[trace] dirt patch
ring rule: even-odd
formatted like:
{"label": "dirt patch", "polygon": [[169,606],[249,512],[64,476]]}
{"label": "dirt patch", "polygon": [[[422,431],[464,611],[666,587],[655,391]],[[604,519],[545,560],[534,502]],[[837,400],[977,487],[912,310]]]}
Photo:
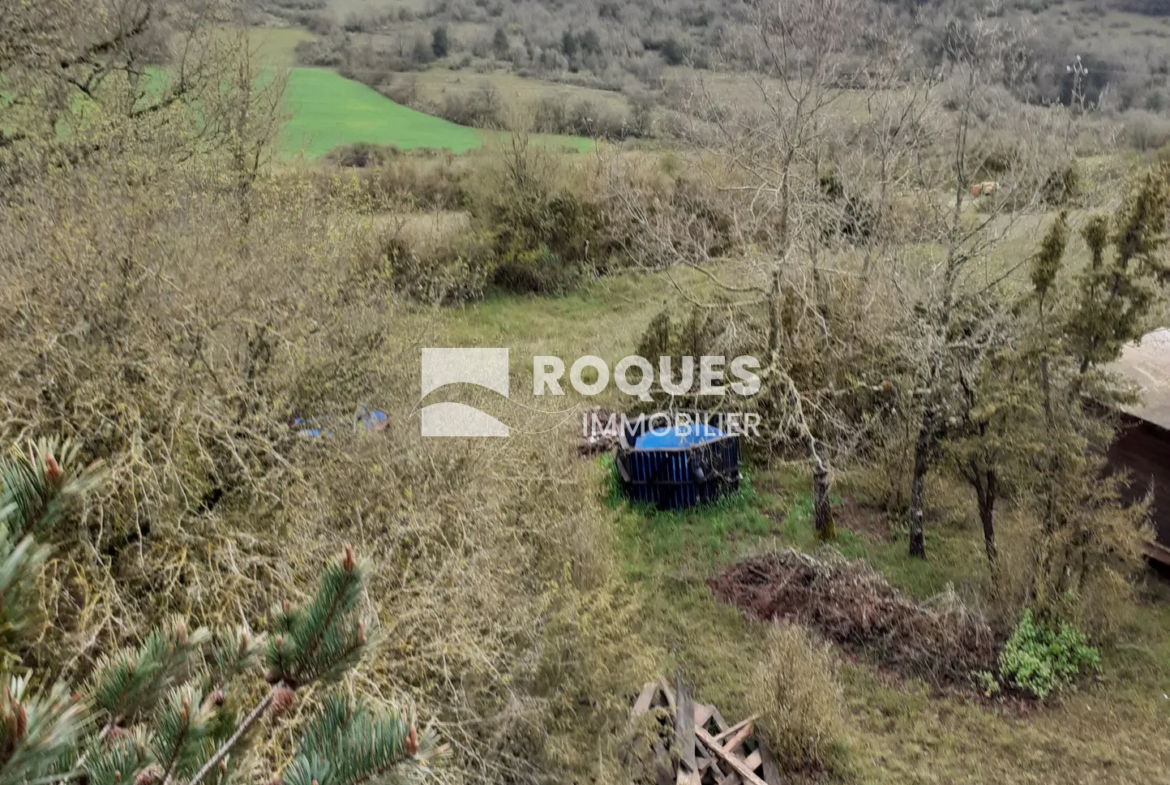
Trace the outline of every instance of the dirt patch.
{"label": "dirt patch", "polygon": [[601,453],[611,452],[619,446],[620,438],[617,433],[606,431],[605,426],[615,415],[620,423],[620,415],[607,409],[596,407],[585,412],[582,416],[583,429],[578,441],[578,454],[583,457],[593,457]]}
{"label": "dirt patch", "polygon": [[709,584],[717,596],[761,620],[790,618],[812,627],[838,645],[905,676],[920,677],[937,685],[969,685],[973,671],[996,671],[1001,642],[981,616],[964,605],[953,593],[921,605],[907,598],[865,564],[836,557],[818,558],[788,550],[749,559],[733,565]]}
{"label": "dirt patch", "polygon": [[860,505],[851,497],[845,497],[839,505],[833,508],[834,521],[841,527],[860,534],[874,542],[889,541],[892,537],[891,528],[887,516],[882,512],[876,509]]}

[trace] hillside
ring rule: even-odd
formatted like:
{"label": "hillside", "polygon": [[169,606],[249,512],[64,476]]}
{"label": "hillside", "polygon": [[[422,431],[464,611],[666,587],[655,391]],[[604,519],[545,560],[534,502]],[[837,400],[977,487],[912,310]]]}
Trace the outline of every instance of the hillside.
{"label": "hillside", "polygon": [[906,0],[209,0],[0,0],[0,785],[1152,785],[1170,772],[1170,525],[1170,495],[1161,487],[1170,436],[1117,365],[1141,346],[1146,389],[1170,388],[1170,343],[1149,340],[1170,328],[1170,141],[1163,0],[995,4]]}

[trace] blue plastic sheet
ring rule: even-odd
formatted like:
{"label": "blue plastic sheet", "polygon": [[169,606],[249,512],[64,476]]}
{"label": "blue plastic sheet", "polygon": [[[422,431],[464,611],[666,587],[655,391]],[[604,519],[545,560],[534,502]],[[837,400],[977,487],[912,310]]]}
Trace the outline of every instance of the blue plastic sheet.
{"label": "blue plastic sheet", "polygon": [[[310,438],[335,435],[335,428],[329,426],[334,418],[328,417],[317,419],[306,420],[297,417],[293,422],[294,427],[298,427],[298,435],[303,437]],[[384,412],[377,410],[363,410],[357,414],[353,421],[356,429],[359,428],[365,431],[370,431],[389,418]]]}
{"label": "blue plastic sheet", "polygon": [[702,423],[693,423],[685,425],[678,425],[668,429],[664,428],[648,431],[636,438],[634,450],[654,450],[690,447],[717,439],[725,435],[722,431],[710,425]]}

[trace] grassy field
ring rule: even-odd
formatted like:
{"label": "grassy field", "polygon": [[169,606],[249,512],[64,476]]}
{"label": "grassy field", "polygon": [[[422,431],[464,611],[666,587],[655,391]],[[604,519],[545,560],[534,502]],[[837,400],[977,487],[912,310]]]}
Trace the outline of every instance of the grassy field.
{"label": "grassy field", "polygon": [[[286,103],[290,116],[283,130],[282,151],[285,156],[314,160],[341,145],[363,142],[394,145],[403,150],[427,147],[462,153],[501,138],[500,133],[461,126],[395,103],[368,87],[327,70],[306,68],[292,68],[289,73]],[[587,152],[594,145],[591,140],[574,137],[542,136],[537,138],[543,144]]]}
{"label": "grassy field", "polygon": [[582,101],[589,101],[600,108],[620,113],[627,108],[627,103],[621,93],[519,76],[501,71],[481,74],[465,70],[455,70],[444,68],[432,68],[415,74],[401,75],[402,79],[413,79],[421,99],[436,103],[442,102],[449,95],[461,96],[471,93],[483,85],[490,85],[497,93],[506,106],[527,112],[542,98],[551,98],[560,101],[566,106]]}
{"label": "grassy field", "polygon": [[[423,147],[449,150],[460,153],[492,143],[502,136],[496,132],[464,127],[395,103],[372,89],[329,70],[296,67],[296,46],[314,37],[306,31],[293,28],[252,28],[248,34],[252,50],[262,63],[273,68],[288,69],[286,105],[290,117],[286,122],[281,142],[283,157],[314,160],[340,145],[364,142],[396,145],[402,151]],[[449,91],[471,90],[480,82],[453,72],[438,71],[420,75],[420,88],[438,97]],[[576,137],[538,136],[541,143],[578,151],[588,151],[594,146],[591,140]],[[496,89],[510,96],[514,93],[532,94],[533,89],[529,81],[502,74]]]}
{"label": "grassy field", "polygon": [[[841,674],[848,711],[846,782],[884,785],[943,783],[1165,783],[1170,751],[1170,588],[1152,575],[1120,643],[1103,649],[1104,670],[1096,681],[1057,701],[1022,712],[1006,705],[982,702],[972,693],[939,694],[923,682],[896,677],[867,662],[843,657]],[[600,479],[597,492],[608,496],[616,513],[619,559],[641,605],[636,632],[660,652],[659,669],[667,675],[681,669],[701,700],[718,704],[726,717],[746,717],[752,670],[764,654],[766,626],[717,601],[706,584],[722,567],[743,556],[779,548],[815,549],[807,478],[789,469],[752,471],[748,488],[736,497],[701,511],[667,514],[630,508]],[[435,328],[440,345],[507,346],[512,348],[513,394],[501,416],[512,421],[552,405],[531,397],[531,354],[597,355],[611,362],[634,350],[639,334],[662,304],[681,301],[661,275],[623,275],[604,279],[564,299],[498,297],[444,314]],[[970,517],[971,504],[933,511],[927,532],[928,562],[907,558],[904,531],[894,522],[883,522],[885,531],[851,530],[842,522],[837,548],[848,557],[865,559],[905,592],[923,600],[951,587],[973,599],[986,578],[978,526]],[[556,438],[572,439],[573,407],[587,402],[569,397],[556,400],[563,424]],[[685,288],[701,287],[701,278],[683,275],[679,280]],[[837,487],[849,493],[847,476]],[[549,420],[532,416],[531,427]]]}
{"label": "grassy field", "polygon": [[315,37],[307,31],[297,28],[250,28],[248,32],[248,40],[253,52],[265,63],[276,68],[290,68],[296,65],[296,46],[303,41],[311,40]]}

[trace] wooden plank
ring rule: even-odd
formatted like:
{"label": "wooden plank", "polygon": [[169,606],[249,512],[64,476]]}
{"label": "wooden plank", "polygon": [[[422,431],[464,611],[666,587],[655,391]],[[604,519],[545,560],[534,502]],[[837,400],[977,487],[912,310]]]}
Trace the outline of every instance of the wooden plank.
{"label": "wooden plank", "polygon": [[752,734],[754,727],[750,720],[748,723],[726,741],[722,748],[727,754],[734,754],[739,746]]}
{"label": "wooden plank", "polygon": [[674,694],[670,687],[662,676],[659,676],[658,683],[663,695],[664,695],[668,706],[671,711],[676,711],[676,699]]}
{"label": "wooden plank", "polygon": [[1170,548],[1155,542],[1143,541],[1142,548],[1146,556],[1164,564],[1170,565]]}
{"label": "wooden plank", "polygon": [[762,761],[763,777],[767,785],[781,785],[781,778],[778,764],[770,750],[765,744],[761,743],[758,752],[760,753]]}
{"label": "wooden plank", "polygon": [[701,777],[710,772],[715,779],[721,779],[724,775],[717,762],[718,759],[711,755],[705,746],[697,742],[696,747],[698,751],[697,766],[697,770]]}
{"label": "wooden plank", "polygon": [[[677,702],[675,727],[676,731],[676,747],[679,751],[680,757],[680,767],[685,768],[687,773],[693,773],[697,771],[695,749],[695,737],[694,733],[696,708],[691,697],[682,682],[680,678],[676,678],[676,698]],[[683,772],[680,769],[680,784]]]}
{"label": "wooden plank", "polygon": [[722,759],[746,783],[750,785],[768,785],[757,776],[752,770],[747,767],[743,760],[729,753],[715,742],[711,735],[701,728],[695,728],[696,738],[711,749],[712,753]]}
{"label": "wooden plank", "polygon": [[717,708],[713,707],[712,716],[720,732],[727,730],[728,725],[719,712]]}
{"label": "wooden plank", "polygon": [[654,742],[656,778],[657,785],[676,785],[674,767],[667,752],[661,742]]}
{"label": "wooden plank", "polygon": [[658,690],[658,684],[655,682],[649,682],[644,685],[643,690],[636,701],[632,711],[632,716],[639,716],[649,710]]}
{"label": "wooden plank", "polygon": [[751,753],[745,760],[745,764],[754,771],[758,770],[762,763],[762,757],[760,749],[758,749]]}
{"label": "wooden plank", "polygon": [[725,730],[713,736],[716,741],[721,742],[726,738],[740,731],[747,725],[754,722],[758,717],[758,715],[754,715]]}
{"label": "wooden plank", "polygon": [[700,704],[696,704],[694,715],[694,727],[706,727],[707,723],[715,710],[713,706]]}

